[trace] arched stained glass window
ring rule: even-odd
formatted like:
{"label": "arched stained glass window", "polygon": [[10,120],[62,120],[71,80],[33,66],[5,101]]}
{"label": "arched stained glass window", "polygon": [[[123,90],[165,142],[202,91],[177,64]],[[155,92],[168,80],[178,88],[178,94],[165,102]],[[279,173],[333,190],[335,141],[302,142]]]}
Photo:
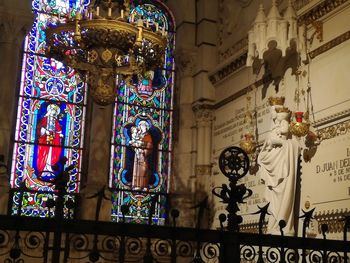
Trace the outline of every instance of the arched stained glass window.
{"label": "arched stained glass window", "polygon": [[[12,202],[12,215],[47,217],[54,215],[54,211],[48,208],[47,201],[56,198],[57,193],[53,181],[61,171],[63,165],[70,165],[72,168],[67,189],[65,200],[74,200],[74,193],[79,192],[83,145],[86,93],[85,84],[73,70],[56,61],[45,56],[45,29],[47,25],[65,21],[68,14],[73,14],[79,10],[83,10],[88,4],[90,0],[32,0],[32,8],[35,15],[35,20],[31,30],[25,39],[20,89],[19,95],[11,174]],[[72,217],[72,212],[65,208],[65,217]]]}
{"label": "arched stained glass window", "polygon": [[143,76],[139,76],[139,80],[135,80],[131,86],[124,85],[120,87],[115,106],[114,113],[109,186],[114,190],[113,200],[112,219],[116,221],[122,221],[122,205],[127,205],[130,211],[126,216],[126,222],[147,223],[149,219],[156,224],[164,224],[166,216],[167,196],[169,189],[169,177],[171,173],[172,141],[172,122],[174,75],[174,66],[173,53],[175,42],[174,21],[168,10],[158,1],[148,1],[141,5],[134,6],[131,12],[136,19],[142,18],[151,27],[159,27],[159,31],[164,29],[167,36],[167,44],[163,66],[148,72]]}

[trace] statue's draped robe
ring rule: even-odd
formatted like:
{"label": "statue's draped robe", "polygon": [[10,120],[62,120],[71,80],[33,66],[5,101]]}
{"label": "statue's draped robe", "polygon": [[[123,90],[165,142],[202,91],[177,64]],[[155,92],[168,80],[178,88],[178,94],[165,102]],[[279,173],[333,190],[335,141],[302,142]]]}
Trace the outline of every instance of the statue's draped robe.
{"label": "statue's draped robe", "polygon": [[287,225],[284,229],[285,235],[294,235],[294,215],[293,211],[294,205],[298,158],[299,154],[299,142],[294,138],[290,139],[281,140],[282,145],[273,147],[267,146],[268,142],[265,143],[258,157],[259,171],[260,178],[263,180],[266,186],[265,198],[270,202],[269,209],[270,217],[269,215],[268,229],[268,233],[273,234],[280,234],[279,220],[285,220]]}

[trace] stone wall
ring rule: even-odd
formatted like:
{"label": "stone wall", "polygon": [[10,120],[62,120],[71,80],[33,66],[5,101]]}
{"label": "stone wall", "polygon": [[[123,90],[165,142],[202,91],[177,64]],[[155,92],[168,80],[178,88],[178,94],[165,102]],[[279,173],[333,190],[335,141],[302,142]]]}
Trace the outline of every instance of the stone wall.
{"label": "stone wall", "polygon": [[[316,220],[309,234],[314,235],[319,235],[318,225],[323,222],[327,222],[334,226],[331,236],[335,238],[341,238],[337,221],[343,214],[349,213],[350,202],[349,181],[350,172],[349,147],[350,91],[348,85],[350,80],[348,72],[350,60],[349,24],[347,18],[350,14],[350,1],[297,1],[298,24],[300,28],[307,25],[308,48],[311,59],[310,63],[302,63],[300,69],[302,73],[299,86],[301,92],[305,92],[305,96],[301,96],[300,107],[305,109],[308,103],[314,114],[310,118],[313,123],[313,131],[319,132],[322,142],[315,150],[303,152],[301,184],[297,186],[300,193],[300,202],[298,206],[305,211],[315,207]],[[269,112],[267,98],[271,96],[286,96],[285,105],[292,111],[296,111],[296,104],[294,100],[295,90],[298,86],[295,76],[288,69],[277,93],[272,83],[268,86],[265,99],[262,95],[263,84],[259,81],[265,72],[263,68],[257,75],[252,73],[252,69],[246,67],[242,61],[247,50],[247,43],[244,32],[240,35],[238,30],[236,36],[227,36],[219,45],[218,56],[221,62],[209,75],[212,82],[215,87],[215,119],[213,126],[212,186],[219,186],[227,181],[218,169],[217,160],[219,155],[224,148],[234,145],[238,146],[242,135],[249,127],[244,118],[246,110],[246,96],[252,96],[257,115],[256,121],[259,145],[261,146],[269,129]],[[250,214],[258,210],[257,205],[261,206],[266,203],[264,196],[265,186],[261,184],[259,179],[254,171],[242,181],[255,192],[241,207],[241,212],[244,217],[243,228],[248,228],[252,231],[256,231],[258,217]],[[219,21],[227,25],[237,26],[247,24],[245,32],[249,29],[257,11],[257,6],[247,1],[234,1],[236,6],[247,2],[247,7],[240,7],[250,15],[239,18],[235,17],[225,23],[225,13],[221,14]],[[220,213],[225,212],[223,204],[216,200],[213,213],[216,219]],[[312,101],[307,102],[308,79],[310,83]],[[287,1],[279,1],[279,9],[282,13]],[[270,9],[268,1],[264,1],[265,13]],[[220,1],[219,7],[225,5],[225,1]],[[321,24],[322,35],[317,29]],[[218,227],[218,219],[212,226]],[[252,156],[253,164],[256,157]]]}

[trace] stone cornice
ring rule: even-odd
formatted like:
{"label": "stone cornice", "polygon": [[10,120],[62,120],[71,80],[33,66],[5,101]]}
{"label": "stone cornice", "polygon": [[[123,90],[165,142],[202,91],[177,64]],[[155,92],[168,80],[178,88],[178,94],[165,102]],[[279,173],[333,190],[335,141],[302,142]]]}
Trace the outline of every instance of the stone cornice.
{"label": "stone cornice", "polygon": [[349,120],[329,126],[318,130],[318,135],[322,141],[323,140],[331,139],[338,136],[348,134],[346,133],[350,133],[350,120]]}
{"label": "stone cornice", "polygon": [[320,119],[316,121],[313,125],[316,127],[318,127],[330,125],[334,122],[339,120],[344,119],[348,117],[350,117],[350,109],[348,109],[331,115]]}
{"label": "stone cornice", "polygon": [[312,59],[322,54],[340,44],[350,39],[350,31],[348,31],[344,33],[335,38],[328,42],[322,45],[309,53],[310,58]]}
{"label": "stone cornice", "polygon": [[247,52],[248,42],[248,37],[246,37],[236,42],[234,45],[227,49],[219,52],[219,58],[220,62],[223,62],[229,58],[237,54]]}
{"label": "stone cornice", "polygon": [[301,25],[305,24],[308,25],[317,20],[321,18],[334,10],[343,4],[349,1],[350,0],[327,0],[320,3],[302,15],[298,18],[298,24]]}
{"label": "stone cornice", "polygon": [[220,80],[221,81],[230,75],[242,68],[246,65],[247,53],[243,53],[243,54],[233,60],[228,64],[224,66],[218,70],[210,74],[209,75],[209,79],[213,85],[217,84]]}
{"label": "stone cornice", "polygon": [[192,109],[195,113],[199,111],[206,110],[213,110],[213,101],[208,99],[200,99],[192,104]]}

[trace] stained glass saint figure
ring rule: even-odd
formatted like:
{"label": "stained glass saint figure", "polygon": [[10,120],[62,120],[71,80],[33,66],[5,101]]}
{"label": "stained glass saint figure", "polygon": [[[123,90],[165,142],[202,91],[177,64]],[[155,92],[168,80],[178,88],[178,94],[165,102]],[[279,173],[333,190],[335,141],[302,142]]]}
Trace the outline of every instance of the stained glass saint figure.
{"label": "stained glass saint figure", "polygon": [[61,125],[59,121],[60,108],[55,104],[49,104],[45,115],[39,122],[37,126],[38,142],[37,150],[36,171],[38,176],[46,181],[46,180],[51,178],[54,174],[53,168],[58,162],[60,158],[62,151],[61,144],[63,138],[62,129]]}

